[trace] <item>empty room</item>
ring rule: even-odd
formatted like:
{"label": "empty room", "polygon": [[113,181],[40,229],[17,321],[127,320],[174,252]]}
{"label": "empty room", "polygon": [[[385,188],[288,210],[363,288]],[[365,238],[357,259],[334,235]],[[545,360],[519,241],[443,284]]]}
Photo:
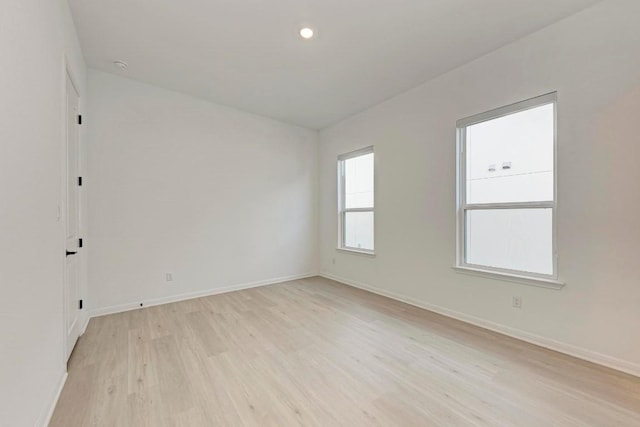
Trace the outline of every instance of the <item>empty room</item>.
{"label": "empty room", "polygon": [[165,426],[546,426],[640,427],[640,173],[640,0],[0,0],[0,427]]}

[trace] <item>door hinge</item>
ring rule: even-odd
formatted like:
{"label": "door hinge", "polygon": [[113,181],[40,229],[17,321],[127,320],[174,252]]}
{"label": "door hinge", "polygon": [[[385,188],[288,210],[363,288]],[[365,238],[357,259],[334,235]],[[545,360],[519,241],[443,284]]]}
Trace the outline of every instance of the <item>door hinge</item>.
{"label": "door hinge", "polygon": [[82,248],[83,246],[83,239],[81,238],[78,239],[78,244],[79,248]]}
{"label": "door hinge", "polygon": [[83,301],[81,298],[79,301],[79,309],[82,310],[83,308]]}
{"label": "door hinge", "polygon": [[78,115],[78,125],[82,125],[82,115]]}
{"label": "door hinge", "polygon": [[82,186],[83,184],[83,179],[80,175],[78,178],[78,186]]}

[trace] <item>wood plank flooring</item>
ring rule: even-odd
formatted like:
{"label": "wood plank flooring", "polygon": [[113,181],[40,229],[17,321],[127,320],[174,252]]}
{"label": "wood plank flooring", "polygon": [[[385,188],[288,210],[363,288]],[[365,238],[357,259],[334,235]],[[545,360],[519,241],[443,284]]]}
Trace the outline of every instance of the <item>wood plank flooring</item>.
{"label": "wood plank flooring", "polygon": [[69,363],[69,376],[52,419],[51,426],[494,426],[640,426],[640,383],[639,379],[322,278],[312,278],[105,316],[92,319],[85,334],[81,337]]}

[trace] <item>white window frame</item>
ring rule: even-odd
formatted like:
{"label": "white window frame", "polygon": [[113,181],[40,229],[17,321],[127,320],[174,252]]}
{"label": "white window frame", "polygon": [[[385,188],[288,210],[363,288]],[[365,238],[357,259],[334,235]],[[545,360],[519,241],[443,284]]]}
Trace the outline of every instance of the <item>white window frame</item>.
{"label": "white window frame", "polygon": [[[338,244],[337,249],[339,250],[357,253],[371,256],[375,255],[375,155],[373,146],[369,146],[358,150],[343,154],[338,156],[337,168],[338,174]],[[346,208],[346,190],[345,167],[345,161],[349,159],[369,154],[374,154],[374,193],[373,206],[364,208]],[[374,229],[373,242],[374,250],[350,247],[345,245],[345,217],[348,212],[370,212],[374,213]]]}
{"label": "white window frame", "polygon": [[[493,278],[559,289],[565,284],[558,279],[557,262],[557,118],[557,92],[547,94],[469,117],[457,121],[457,226],[457,248],[455,268],[462,272]],[[545,105],[554,104],[553,180],[553,200],[540,202],[519,202],[470,204],[466,202],[466,173],[467,169],[465,148],[466,144],[466,131],[469,126]],[[488,210],[491,209],[552,209],[552,254],[553,274],[544,274],[466,263],[466,212],[473,210]]]}

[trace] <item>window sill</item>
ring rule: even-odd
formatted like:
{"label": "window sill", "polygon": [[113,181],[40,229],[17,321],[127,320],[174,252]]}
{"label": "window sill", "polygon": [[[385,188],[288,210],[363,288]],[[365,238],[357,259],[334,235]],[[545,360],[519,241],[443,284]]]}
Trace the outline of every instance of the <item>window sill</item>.
{"label": "window sill", "polygon": [[554,279],[541,278],[507,273],[499,272],[478,268],[463,266],[455,266],[452,268],[459,273],[506,281],[514,282],[522,284],[558,290],[562,289],[565,285],[564,282]]}
{"label": "window sill", "polygon": [[348,248],[338,247],[335,249],[338,251],[360,255],[368,257],[375,258],[376,254],[372,251],[361,250]]}

